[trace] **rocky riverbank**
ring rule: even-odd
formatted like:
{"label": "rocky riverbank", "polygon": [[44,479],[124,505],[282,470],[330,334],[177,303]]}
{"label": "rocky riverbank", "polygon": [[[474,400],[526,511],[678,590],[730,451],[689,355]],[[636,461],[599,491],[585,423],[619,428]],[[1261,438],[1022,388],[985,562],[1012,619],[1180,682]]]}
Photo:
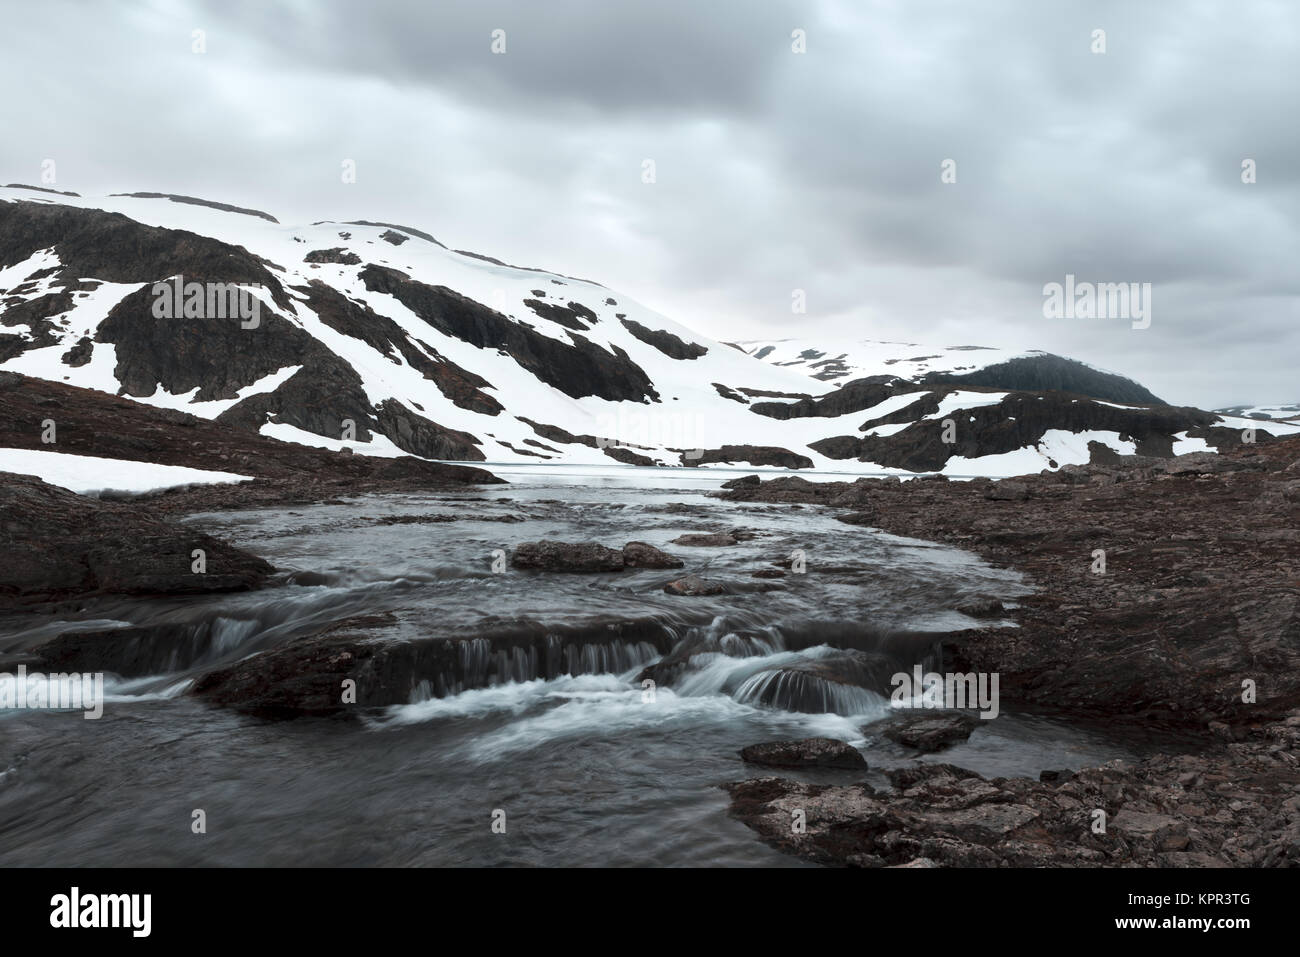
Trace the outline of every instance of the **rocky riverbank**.
{"label": "rocky riverbank", "polygon": [[[1177,729],[1194,735],[1182,753],[1155,756],[1135,764],[1061,772],[1050,781],[982,778],[964,770],[926,764],[890,774],[891,790],[876,790],[864,783],[830,787],[768,777],[730,785],[733,813],[776,846],[817,861],[854,865],[1070,865],[1265,866],[1300,863],[1300,529],[1300,439],[1167,459],[1131,457],[1012,480],[812,483],[796,478],[736,480],[722,495],[737,501],[804,503],[842,509],[844,520],[908,536],[951,543],[1027,573],[1039,590],[1009,613],[1019,627],[987,627],[956,633],[942,643],[946,671],[999,673],[1002,709],[1052,713],[1103,726]],[[803,834],[791,828],[795,809],[807,816]]]}
{"label": "rocky riverbank", "polygon": [[[261,559],[173,522],[171,518],[195,511],[279,506],[323,501],[370,492],[459,489],[471,484],[495,484],[503,481],[483,469],[430,462],[410,457],[380,458],[329,451],[266,437],[174,410],[154,408],[104,393],[0,371],[0,447],[175,466],[252,476],[252,481],[179,487],[115,500],[77,495],[28,475],[0,472],[0,547],[7,558],[0,573],[0,608],[107,594],[146,596],[210,593],[259,587],[274,569]],[[195,549],[203,550],[203,572],[195,571]],[[52,422],[54,442],[42,440]]]}

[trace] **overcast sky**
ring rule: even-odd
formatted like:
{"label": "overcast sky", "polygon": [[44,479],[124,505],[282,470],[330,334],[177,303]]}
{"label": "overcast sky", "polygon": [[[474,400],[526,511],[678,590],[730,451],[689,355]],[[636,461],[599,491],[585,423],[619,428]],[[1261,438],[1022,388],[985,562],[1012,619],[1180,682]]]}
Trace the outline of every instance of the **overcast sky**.
{"label": "overcast sky", "polygon": [[[1203,406],[1300,401],[1300,5],[1290,2],[1065,2],[761,0],[431,0],[424,2],[0,3],[0,182],[38,183],[42,159],[56,159],[59,187],[88,193],[151,189],[264,208],[285,222],[345,219],[392,221],[427,230],[448,245],[596,280],[715,338],[865,338],[1047,349],[1134,377],[1171,403]],[[1123,318],[1045,318],[1043,286],[1071,273],[1080,281],[1152,283],[1151,326],[1138,330]],[[806,291],[807,313],[791,313],[792,290]],[[206,53],[193,53],[193,30],[205,30]],[[943,161],[955,160],[956,183],[942,182]],[[1256,183],[1242,183],[1245,159],[1256,162]],[[356,162],[356,183],[343,183],[343,161]],[[505,53],[493,53],[493,30],[504,30]],[[794,52],[794,30],[804,30],[806,53]]]}

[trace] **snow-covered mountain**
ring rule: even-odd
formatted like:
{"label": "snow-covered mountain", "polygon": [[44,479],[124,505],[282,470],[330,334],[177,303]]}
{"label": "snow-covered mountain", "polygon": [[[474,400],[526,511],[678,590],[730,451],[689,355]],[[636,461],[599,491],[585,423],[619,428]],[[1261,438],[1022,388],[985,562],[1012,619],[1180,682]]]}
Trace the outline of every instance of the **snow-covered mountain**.
{"label": "snow-covered mountain", "polygon": [[1214,410],[1218,413],[1230,416],[1251,418],[1261,420],[1284,420],[1296,422],[1300,422],[1300,404],[1292,404],[1277,406],[1235,406]]}
{"label": "snow-covered mountain", "polygon": [[[24,187],[5,187],[0,199],[0,369],[107,392],[298,443],[367,454],[495,463],[543,462],[700,466],[714,463],[861,472],[934,470],[1000,475],[1084,461],[1101,453],[1186,451],[1231,441],[1242,426],[1232,417],[1164,406],[1134,382],[1102,373],[1085,379],[1059,357],[958,348],[932,354],[902,344],[826,353],[839,366],[814,365],[797,343],[789,345],[790,360],[776,363],[782,343],[726,345],[694,332],[599,284],[449,248],[419,228],[369,222],[284,225],[268,214],[184,197],[138,194],[91,198]],[[254,288],[255,309],[219,309],[232,283]]]}
{"label": "snow-covered mountain", "polygon": [[869,376],[891,376],[919,384],[945,383],[1019,389],[1065,391],[1113,401],[1163,405],[1162,401],[1134,380],[1040,350],[1014,350],[974,345],[935,347],[912,342],[865,340],[827,340],[785,339],[744,341],[731,344],[750,355],[780,367],[800,371],[819,381],[846,382]]}

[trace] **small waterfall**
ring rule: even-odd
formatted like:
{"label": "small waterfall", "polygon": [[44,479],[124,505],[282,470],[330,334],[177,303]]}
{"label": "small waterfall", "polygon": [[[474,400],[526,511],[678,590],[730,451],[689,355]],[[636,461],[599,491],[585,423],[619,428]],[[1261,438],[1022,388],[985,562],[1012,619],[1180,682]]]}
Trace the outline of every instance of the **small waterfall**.
{"label": "small waterfall", "polygon": [[858,686],[844,684],[800,671],[783,669],[756,674],[744,681],[733,695],[736,702],[804,713],[832,713],[847,716],[887,711],[886,699],[877,693]]}
{"label": "small waterfall", "polygon": [[583,674],[621,674],[653,660],[659,654],[655,647],[647,642],[625,643],[621,641],[603,645],[591,644],[565,647],[567,672],[574,675]]}
{"label": "small waterfall", "polygon": [[[453,696],[466,691],[570,675],[622,675],[659,658],[670,639],[666,628],[639,623],[628,630],[644,637],[608,637],[609,629],[599,622],[594,626],[568,626],[553,630],[537,625],[504,629],[491,637],[396,643],[385,648],[383,674],[405,677],[411,692],[404,704]],[[390,696],[381,682],[367,689],[367,699],[373,701]]]}

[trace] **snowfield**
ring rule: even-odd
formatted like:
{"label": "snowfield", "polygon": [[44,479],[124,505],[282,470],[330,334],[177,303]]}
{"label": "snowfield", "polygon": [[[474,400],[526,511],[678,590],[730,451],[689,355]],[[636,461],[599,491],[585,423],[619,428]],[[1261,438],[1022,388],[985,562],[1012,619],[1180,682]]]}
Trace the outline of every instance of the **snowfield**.
{"label": "snowfield", "polygon": [[105,492],[141,493],[188,485],[242,482],[252,480],[249,476],[191,468],[39,450],[0,448],[0,471],[34,475],[46,482],[82,494]]}

